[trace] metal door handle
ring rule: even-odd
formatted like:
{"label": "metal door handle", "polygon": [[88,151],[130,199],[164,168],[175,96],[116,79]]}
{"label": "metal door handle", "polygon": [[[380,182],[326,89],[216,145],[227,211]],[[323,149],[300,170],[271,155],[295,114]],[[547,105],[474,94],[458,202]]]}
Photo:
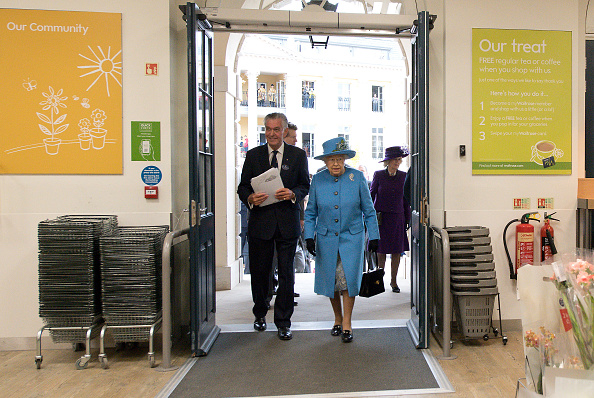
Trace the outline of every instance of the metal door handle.
{"label": "metal door handle", "polygon": [[192,199],[190,208],[192,209],[190,210],[191,216],[191,226],[193,227],[195,226],[197,222],[196,207],[197,207],[196,204],[195,200],[193,200]]}
{"label": "metal door handle", "polygon": [[420,214],[421,218],[420,223],[424,225],[424,226],[428,226],[429,213],[428,215],[429,210],[428,199],[426,195],[422,200],[421,205]]}

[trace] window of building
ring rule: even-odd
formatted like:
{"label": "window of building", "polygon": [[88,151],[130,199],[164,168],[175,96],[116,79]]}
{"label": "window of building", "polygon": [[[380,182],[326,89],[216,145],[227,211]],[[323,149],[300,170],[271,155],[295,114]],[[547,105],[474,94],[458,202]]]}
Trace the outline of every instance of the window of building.
{"label": "window of building", "polygon": [[266,106],[267,98],[267,94],[266,83],[262,83],[258,82],[257,97],[257,106],[262,107]]}
{"label": "window of building", "polygon": [[315,109],[315,88],[314,86],[315,82],[311,81],[302,81],[302,107],[308,109]]}
{"label": "window of building", "polygon": [[383,87],[381,86],[372,86],[372,111],[375,112],[383,112]]}
{"label": "window of building", "polygon": [[383,137],[383,128],[372,128],[372,158],[377,159],[381,159],[383,155],[384,150]]}
{"label": "window of building", "polygon": [[246,90],[242,90],[242,95],[241,106],[247,106],[248,104],[248,91]]}
{"label": "window of building", "polygon": [[350,111],[351,96],[350,95],[350,83],[338,83],[338,111]]}
{"label": "window of building", "polygon": [[303,132],[302,135],[302,147],[303,149],[306,153],[307,157],[314,157],[315,155],[315,150],[314,133],[308,132]]}
{"label": "window of building", "polygon": [[265,126],[258,126],[257,129],[258,133],[257,138],[258,136],[258,146],[265,144],[267,142],[265,134]]}
{"label": "window of building", "polygon": [[278,106],[284,108],[285,106],[285,82],[286,81],[282,80],[277,83],[278,87]]}
{"label": "window of building", "polygon": [[350,149],[350,126],[339,126],[338,129],[338,137],[343,137]]}
{"label": "window of building", "polygon": [[267,103],[265,103],[266,106],[271,107],[277,107],[278,105],[278,98],[277,91],[275,83],[271,83],[267,93]]}

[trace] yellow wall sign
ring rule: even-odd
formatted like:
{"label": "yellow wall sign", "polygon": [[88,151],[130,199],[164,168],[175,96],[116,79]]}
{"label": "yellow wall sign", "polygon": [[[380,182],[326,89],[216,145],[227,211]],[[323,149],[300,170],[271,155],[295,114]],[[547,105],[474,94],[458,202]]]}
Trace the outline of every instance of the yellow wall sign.
{"label": "yellow wall sign", "polygon": [[0,107],[2,114],[0,121],[0,174],[122,174],[122,63],[121,14],[105,13],[35,10],[0,9]]}
{"label": "yellow wall sign", "polygon": [[572,169],[571,136],[572,37],[571,32],[553,31],[479,29],[473,30],[472,49],[472,140],[473,174],[571,174]]}

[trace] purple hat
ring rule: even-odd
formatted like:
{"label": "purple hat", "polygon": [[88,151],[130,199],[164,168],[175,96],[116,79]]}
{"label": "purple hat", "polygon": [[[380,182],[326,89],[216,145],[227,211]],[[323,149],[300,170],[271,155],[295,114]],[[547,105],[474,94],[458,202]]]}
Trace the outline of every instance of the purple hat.
{"label": "purple hat", "polygon": [[384,162],[393,159],[399,158],[403,158],[409,155],[409,151],[407,147],[405,146],[394,146],[385,149],[385,157],[384,159],[379,161],[380,162]]}

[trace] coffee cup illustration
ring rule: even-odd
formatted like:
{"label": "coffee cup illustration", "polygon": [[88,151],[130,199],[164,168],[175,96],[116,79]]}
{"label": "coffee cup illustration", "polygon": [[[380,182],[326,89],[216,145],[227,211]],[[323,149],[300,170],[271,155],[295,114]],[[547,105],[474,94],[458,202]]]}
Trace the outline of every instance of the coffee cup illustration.
{"label": "coffee cup illustration", "polygon": [[544,164],[541,160],[546,159],[553,157],[555,160],[563,156],[563,151],[557,148],[555,143],[551,141],[545,140],[541,140],[531,147],[532,153],[531,161],[532,161],[540,165]]}

